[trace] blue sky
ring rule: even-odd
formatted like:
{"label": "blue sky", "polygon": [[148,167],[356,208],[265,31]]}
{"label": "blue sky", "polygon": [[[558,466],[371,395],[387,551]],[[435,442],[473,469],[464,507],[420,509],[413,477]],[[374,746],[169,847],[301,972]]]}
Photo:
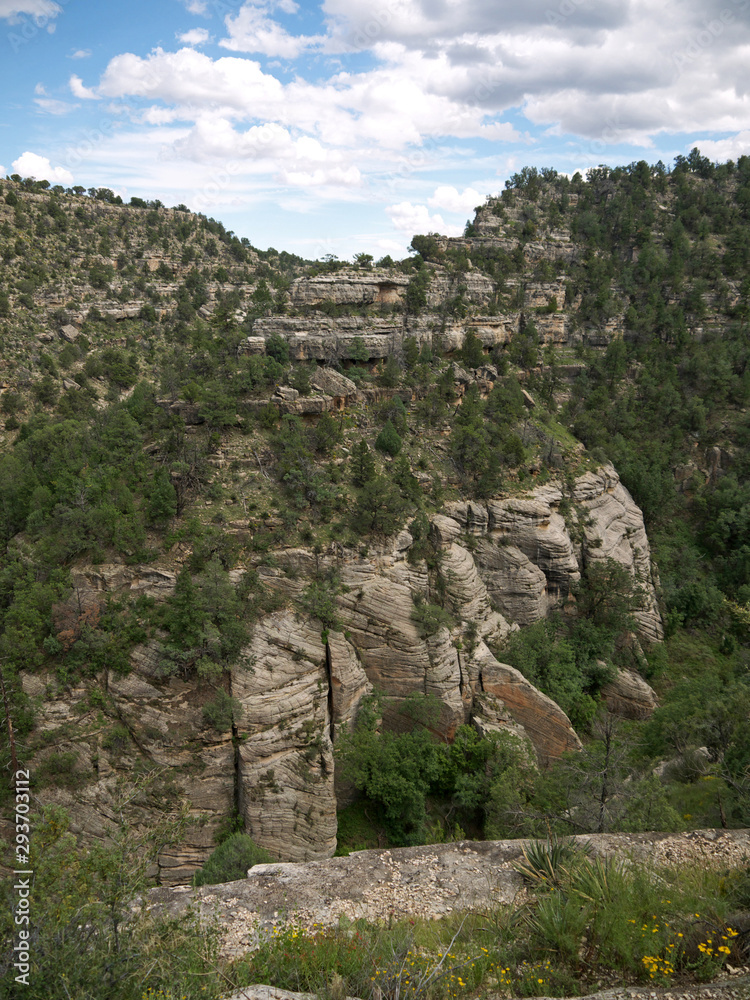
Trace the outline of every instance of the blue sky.
{"label": "blue sky", "polygon": [[570,173],[603,163],[671,161],[697,144],[713,161],[750,153],[750,0],[493,0],[255,0],[136,0],[107,6],[86,0],[0,0],[0,174],[15,172],[67,185],[106,186],[123,195],[180,203],[215,218],[262,249],[272,246],[315,258],[331,253],[348,260],[357,252],[403,256],[413,234],[434,231],[457,235],[487,194],[500,192],[508,176],[528,163]]}

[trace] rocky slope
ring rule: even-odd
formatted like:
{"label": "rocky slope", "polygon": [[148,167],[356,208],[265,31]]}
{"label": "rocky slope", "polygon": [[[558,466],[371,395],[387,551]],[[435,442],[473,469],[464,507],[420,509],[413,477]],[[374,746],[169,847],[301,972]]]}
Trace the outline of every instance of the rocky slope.
{"label": "rocky slope", "polygon": [[[605,255],[582,238],[579,194],[562,185],[512,191],[481,206],[463,238],[415,237],[416,258],[354,267],[335,260],[313,264],[283,253],[258,251],[212,220],[155,204],[118,205],[109,192],[66,192],[5,180],[0,199],[0,310],[6,447],[34,405],[51,414],[58,394],[66,417],[127,399],[137,379],[158,389],[158,404],[195,453],[204,440],[219,500],[188,497],[186,511],[245,547],[232,573],[235,583],[252,570],[278,605],[255,623],[252,640],[219,685],[235,707],[232,725],[219,732],[204,720],[216,689],[194,678],[164,677],[162,638],[157,634],[130,652],[130,675],[107,669],[67,685],[46,668],[22,677],[37,714],[36,752],[47,777],[41,796],[70,808],[76,829],[101,836],[112,821],[118,778],[155,767],[156,781],[134,801],[134,822],[150,825],[155,801],[187,804],[193,824],[179,849],[162,852],[160,878],[182,883],[207,854],[232,811],[257,842],[289,861],[327,857],[336,846],[336,808],[349,794],[337,780],[333,748],[368,694],[381,692],[384,726],[407,729],[409,698],[428,695],[440,706],[433,732],[447,740],[467,721],[482,733],[506,729],[525,739],[541,766],[581,743],[563,711],[502,659],[502,644],[512,630],[538,622],[557,608],[572,620],[577,611],[573,592],[583,572],[613,558],[642,590],[631,662],[663,634],[643,517],[612,466],[581,459],[581,445],[561,444],[561,429],[534,417],[542,393],[551,417],[583,369],[577,347],[604,347],[629,334],[627,297],[614,279],[601,280],[607,308],[593,309],[582,275]],[[379,406],[401,399],[411,414],[409,464],[423,493],[449,497],[429,504],[431,564],[405,528],[390,538],[313,544],[301,527],[292,542],[281,539],[280,486],[263,490],[278,456],[248,426],[282,413],[301,417],[309,429],[328,411],[368,436]],[[524,386],[524,418],[515,424],[526,465],[508,476],[502,494],[471,500],[447,438],[462,399],[471,390],[485,401],[510,368]],[[77,558],[70,577],[79,606],[108,595],[165,601],[191,551],[162,551],[157,537],[152,561],[130,563],[107,552],[99,563]],[[610,709],[629,718],[645,718],[656,708],[655,692],[634,671],[618,669],[602,693]],[[335,577],[335,623],[318,621],[303,606],[310,581]],[[451,376],[451,409],[423,434],[417,429],[440,369]],[[732,462],[729,454],[717,449],[675,471],[690,485],[703,476],[716,482]],[[724,300],[703,292],[705,310],[696,337],[736,304],[736,281],[728,277]],[[240,372],[244,381],[218,418],[210,411],[223,380]],[[450,618],[427,632],[414,611],[418,603],[439,605]],[[448,355],[422,383],[407,355],[420,349],[425,367],[432,352]],[[459,356],[471,332],[484,354],[474,365]],[[325,473],[348,468],[349,440]],[[383,379],[386,360],[398,359],[397,387]],[[299,388],[297,362],[303,362],[309,388]],[[667,210],[677,196],[669,189],[659,196]],[[220,364],[206,347],[219,343]]]}
{"label": "rocky slope", "polygon": [[[68,756],[69,772],[41,796],[69,808],[76,829],[95,836],[104,834],[112,821],[119,777],[155,768],[159,777],[136,800],[135,822],[148,825],[154,805],[187,801],[192,822],[183,844],[160,855],[160,879],[166,884],[184,883],[211,850],[216,830],[236,806],[245,829],[257,843],[287,862],[330,857],[336,846],[336,776],[332,748],[343,727],[352,725],[363,698],[376,688],[383,696],[384,722],[395,729],[409,723],[403,712],[414,694],[433,696],[441,710],[431,725],[438,736],[449,739],[459,725],[469,721],[482,733],[506,729],[528,741],[540,765],[581,744],[561,708],[490,651],[520,624],[534,622],[565,603],[586,562],[611,557],[642,581],[647,598],[639,615],[640,636],[649,642],[661,638],[662,627],[650,574],[649,548],[640,513],[610,466],[577,478],[566,506],[563,485],[546,485],[514,499],[450,504],[430,522],[439,574],[431,577],[424,559],[409,557],[415,541],[407,530],[358,552],[339,546],[323,553],[304,548],[277,548],[272,563],[256,566],[264,585],[281,597],[281,609],[262,617],[227,681],[227,692],[237,702],[233,732],[215,733],[201,715],[213,692],[204,684],[161,676],[159,642],[135,648],[130,675],[109,671],[69,689],[58,687],[52,674],[24,674],[23,686],[37,706],[41,744],[36,766]],[[73,573],[79,599],[85,606],[89,594],[145,594],[161,599],[173,590],[176,576],[167,566],[81,565]],[[299,610],[301,595],[310,580],[332,569],[341,581],[334,593],[339,624],[332,630]],[[626,714],[647,715],[654,707],[653,693],[641,679],[624,672],[607,697]],[[415,599],[429,602],[439,585],[454,623],[427,634],[415,621]],[[108,719],[96,710],[104,693],[110,706]]]}

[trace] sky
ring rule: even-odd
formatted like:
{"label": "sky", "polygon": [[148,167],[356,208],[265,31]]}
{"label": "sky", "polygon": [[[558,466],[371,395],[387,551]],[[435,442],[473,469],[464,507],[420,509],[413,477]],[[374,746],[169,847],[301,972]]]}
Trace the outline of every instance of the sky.
{"label": "sky", "polygon": [[620,165],[643,159],[667,164],[696,146],[714,162],[750,153],[750,0],[325,0],[321,4],[292,0],[135,0],[109,5],[88,0],[0,0],[0,176],[15,173],[69,186],[109,187],[127,201],[134,196],[203,212],[262,250],[272,246],[315,260],[329,254],[348,261],[358,252],[403,257],[414,233],[460,234],[486,196],[503,190],[507,178],[527,164],[571,174],[601,164]]}

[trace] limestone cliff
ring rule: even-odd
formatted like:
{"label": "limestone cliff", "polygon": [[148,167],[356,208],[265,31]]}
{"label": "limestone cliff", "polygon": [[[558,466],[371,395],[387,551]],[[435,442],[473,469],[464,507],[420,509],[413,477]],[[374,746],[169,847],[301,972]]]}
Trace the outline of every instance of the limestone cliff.
{"label": "limestone cliff", "polygon": [[[164,883],[183,883],[211,850],[217,829],[235,807],[246,832],[280,859],[300,861],[330,857],[336,845],[336,794],[333,745],[344,727],[353,725],[363,698],[374,690],[381,693],[384,725],[398,729],[410,725],[404,711],[415,694],[432,696],[441,711],[431,725],[439,736],[450,739],[459,725],[470,721],[482,732],[506,729],[525,737],[541,765],[581,745],[564,712],[513,668],[498,661],[488,644],[501,642],[513,628],[538,620],[565,601],[588,562],[611,557],[641,581],[646,597],[638,619],[640,634],[648,642],[662,637],[662,626],[651,581],[648,543],[639,511],[610,465],[580,476],[566,492],[561,484],[549,484],[507,499],[450,503],[432,519],[433,569],[413,553],[415,542],[408,530],[358,551],[337,547],[323,553],[301,548],[280,548],[256,570],[268,589],[277,593],[284,607],[259,619],[250,642],[225,682],[235,706],[232,726],[221,733],[207,723],[203,709],[215,693],[209,684],[162,676],[158,641],[135,649],[129,676],[109,671],[70,690],[58,687],[51,676],[27,675],[23,684],[36,703],[48,749],[39,751],[39,766],[68,754],[69,775],[41,796],[69,807],[77,829],[102,837],[114,819],[117,782],[142,770],[156,772],[155,784],[135,798],[135,822],[149,822],[149,796],[156,795],[162,804],[187,802],[191,824],[180,849],[162,852],[159,875]],[[74,573],[79,602],[102,592],[140,592],[162,599],[175,587],[175,571],[163,566],[80,565]],[[334,591],[337,625],[332,629],[299,610],[309,582],[334,569],[340,582]],[[643,715],[654,708],[645,684],[633,675],[622,675],[605,692],[610,706],[628,715]],[[450,616],[430,629],[417,612],[419,606],[440,604]],[[76,712],[82,721],[73,734],[67,721]],[[110,708],[102,714],[103,694]]]}

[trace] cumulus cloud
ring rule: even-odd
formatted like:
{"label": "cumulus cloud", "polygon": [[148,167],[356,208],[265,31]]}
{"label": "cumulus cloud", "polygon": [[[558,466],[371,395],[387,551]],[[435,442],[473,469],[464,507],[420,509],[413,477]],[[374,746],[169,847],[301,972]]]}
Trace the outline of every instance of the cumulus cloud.
{"label": "cumulus cloud", "polygon": [[74,96],[79,99],[92,100],[98,100],[99,98],[95,91],[84,86],[81,78],[73,73],[69,80],[69,87]]}
{"label": "cumulus cloud", "polygon": [[215,60],[190,48],[183,48],[171,54],[158,48],[145,59],[130,53],[120,55],[111,60],[100,81],[99,94],[119,99],[125,96],[158,99],[167,103],[189,104],[198,109],[225,106],[238,112],[252,108],[256,117],[274,117],[283,96],[283,85],[269,74],[263,74],[258,63],[245,59],[227,57]]}
{"label": "cumulus cloud", "polygon": [[[262,54],[267,56],[294,59],[307,49],[319,46],[323,40],[323,36],[296,36],[289,33],[279,24],[268,16],[269,10],[268,5],[251,3],[244,5],[236,17],[226,16],[225,22],[229,37],[218,43],[223,47],[233,51]],[[292,8],[296,9],[296,3],[286,3],[283,8],[288,12],[293,12]]]}
{"label": "cumulus cloud", "polygon": [[51,183],[56,183],[70,185],[73,181],[73,175],[63,167],[52,167],[49,159],[32,152],[26,151],[12,163],[13,172],[17,173],[23,177],[31,177],[38,180],[47,180]]}
{"label": "cumulus cloud", "polygon": [[368,0],[325,0],[324,9],[331,20],[333,30],[359,48],[376,42],[394,40],[429,51],[437,45],[467,36],[477,37],[523,31],[553,30],[561,25],[592,33],[615,29],[626,20],[632,1],[600,0],[594,5],[581,0],[528,0],[522,5],[513,0],[462,0],[458,2],[435,2],[431,0],[398,0],[379,7]]}
{"label": "cumulus cloud", "polygon": [[424,137],[449,135],[504,140],[517,139],[517,132],[510,124],[486,122],[484,110],[456,104],[447,96],[427,93],[408,72],[381,69],[359,74],[340,73],[321,83],[309,83],[300,77],[285,85],[252,59],[228,56],[215,60],[189,47],[170,54],[158,48],[145,59],[130,53],[115,57],[106,68],[96,92],[112,98],[140,97],[184,108],[186,118],[196,120],[207,111],[214,116],[231,115],[237,118],[276,122],[314,135],[330,146],[382,151],[403,149],[411,144],[421,144]]}
{"label": "cumulus cloud", "polygon": [[396,229],[410,235],[434,232],[452,236],[460,235],[463,230],[462,226],[448,225],[439,214],[431,215],[427,206],[404,201],[387,207],[386,211]]}
{"label": "cumulus cloud", "polygon": [[55,17],[63,10],[60,6],[50,0],[0,0],[0,18],[7,19],[12,23],[18,20],[20,15],[29,15],[35,18],[38,23],[45,23],[50,19]]}
{"label": "cumulus cloud", "polygon": [[684,0],[602,0],[594,5],[580,0],[532,0],[522,5],[506,0],[465,0],[461,3],[426,0],[397,0],[378,9],[367,0],[326,0],[324,8],[329,18],[331,37],[350,50],[369,49],[392,69],[420,83],[425,93],[446,96],[454,106],[476,106],[497,115],[519,107],[533,124],[550,127],[557,133],[576,133],[610,142],[636,142],[647,147],[656,133],[702,128],[738,130],[747,124],[749,111],[746,88],[737,84],[746,78],[747,48],[750,44],[750,12],[746,0]]}
{"label": "cumulus cloud", "polygon": [[[708,139],[700,145],[713,159],[746,151],[750,120],[750,91],[746,71],[750,39],[750,4],[745,0],[530,0],[409,0],[320,0],[325,21],[319,29],[308,27],[314,4],[302,5],[305,21],[293,19],[300,11],[298,0],[236,0],[221,6],[199,0],[181,0],[194,15],[224,16],[223,56],[215,59],[197,48],[210,40],[206,28],[181,32],[176,52],[157,48],[146,56],[125,52],[113,57],[99,80],[86,87],[80,77],[70,77],[70,90],[76,99],[104,98],[120,102],[132,124],[135,145],[181,176],[233,167],[232,198],[245,182],[278,199],[279,184],[295,192],[283,205],[300,211],[333,197],[384,205],[395,228],[387,238],[433,230],[459,235],[461,227],[445,223],[445,217],[467,216],[484,198],[477,178],[501,176],[527,162],[523,144],[565,136],[566,167],[606,162],[613,146],[652,146],[661,134],[732,135],[727,139]],[[453,181],[469,163],[471,187],[425,184],[424,175],[439,167]],[[270,60],[301,61],[282,72]],[[16,0],[16,6],[33,5],[38,0]],[[10,10],[9,0],[0,0],[0,10]]]}
{"label": "cumulus cloud", "polygon": [[461,193],[455,187],[448,185],[441,185],[435,189],[434,193],[428,200],[428,204],[434,208],[440,208],[448,212],[464,214],[468,212],[473,212],[474,208],[484,203],[484,196],[473,188],[467,187]]}
{"label": "cumulus cloud", "polygon": [[747,129],[725,139],[717,140],[698,139],[692,144],[698,147],[703,155],[715,162],[721,162],[731,159],[735,160],[744,155],[750,155],[750,130]]}
{"label": "cumulus cloud", "polygon": [[88,58],[92,55],[92,50],[88,49],[79,49],[74,52],[70,57],[72,59],[76,59],[76,60]]}
{"label": "cumulus cloud", "polygon": [[177,40],[186,45],[193,46],[197,46],[205,44],[209,41],[210,36],[208,30],[204,28],[195,28],[183,33],[177,34]]}
{"label": "cumulus cloud", "polygon": [[227,118],[204,116],[196,125],[172,144],[164,148],[163,155],[205,164],[231,165],[237,173],[270,175],[285,185],[301,188],[356,188],[362,184],[362,175],[356,164],[347,161],[340,151],[327,148],[314,138],[307,136],[295,137],[289,130],[278,124],[272,123],[252,127],[244,131],[236,129]]}

